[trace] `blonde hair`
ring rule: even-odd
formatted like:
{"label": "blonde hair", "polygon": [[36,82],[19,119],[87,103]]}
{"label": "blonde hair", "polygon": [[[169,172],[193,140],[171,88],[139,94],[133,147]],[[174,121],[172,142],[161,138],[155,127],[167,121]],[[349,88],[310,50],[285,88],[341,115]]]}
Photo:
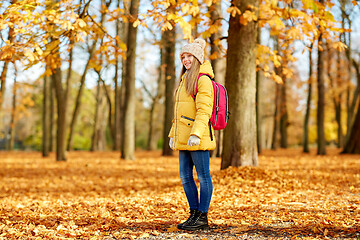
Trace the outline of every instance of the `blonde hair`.
{"label": "blonde hair", "polygon": [[179,86],[183,76],[184,74],[184,79],[186,79],[186,83],[185,87],[188,94],[190,95],[194,95],[196,94],[197,80],[199,74],[200,66],[201,65],[198,59],[194,57],[193,59],[192,65],[190,69],[186,70],[185,66],[183,66],[179,77],[178,86],[175,92],[175,96]]}

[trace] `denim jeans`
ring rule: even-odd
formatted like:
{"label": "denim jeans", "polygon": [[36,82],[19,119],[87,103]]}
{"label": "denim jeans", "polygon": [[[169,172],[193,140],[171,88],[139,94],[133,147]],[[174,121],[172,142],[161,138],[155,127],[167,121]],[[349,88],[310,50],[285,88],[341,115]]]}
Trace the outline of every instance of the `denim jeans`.
{"label": "denim jeans", "polygon": [[[212,195],[213,189],[209,166],[210,162],[210,158],[209,151],[189,151],[179,150],[179,163],[180,167],[179,169],[180,177],[188,202],[191,209],[196,209],[203,212],[208,212],[209,207]],[[193,173],[194,166],[195,166],[197,174],[200,184],[200,200],[199,202],[198,190],[194,180]]]}

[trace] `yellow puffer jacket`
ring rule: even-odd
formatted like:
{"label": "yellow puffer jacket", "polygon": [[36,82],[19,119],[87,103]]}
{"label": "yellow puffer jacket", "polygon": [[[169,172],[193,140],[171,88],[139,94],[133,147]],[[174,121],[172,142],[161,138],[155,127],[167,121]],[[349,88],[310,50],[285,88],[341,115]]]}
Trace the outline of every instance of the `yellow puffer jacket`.
{"label": "yellow puffer jacket", "polygon": [[[208,123],[212,113],[214,96],[213,87],[210,78],[206,76],[201,76],[198,81],[198,90],[195,101],[192,96],[187,93],[185,86],[186,79],[183,78],[179,85],[175,98],[174,117],[172,127],[168,136],[173,138],[173,150],[189,150],[193,151],[198,150],[212,150],[216,148],[216,144],[213,127]],[[211,65],[209,61],[205,61],[200,67],[199,73],[204,73],[210,75],[213,79],[214,75]],[[197,135],[200,139],[200,145],[194,146],[193,147],[187,145],[188,140],[191,135]],[[210,125],[213,137],[211,141],[209,124]]]}

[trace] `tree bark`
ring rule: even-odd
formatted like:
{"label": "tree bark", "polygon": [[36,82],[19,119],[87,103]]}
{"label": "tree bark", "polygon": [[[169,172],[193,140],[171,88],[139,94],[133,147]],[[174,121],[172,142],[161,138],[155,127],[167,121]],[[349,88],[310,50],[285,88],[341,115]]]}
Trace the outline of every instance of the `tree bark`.
{"label": "tree bark", "polygon": [[[261,109],[260,105],[261,101],[261,93],[262,79],[262,75],[260,70],[257,70],[256,75],[256,119],[257,145],[258,153],[261,153],[262,149],[262,128],[261,130],[262,120]],[[258,27],[257,44],[261,45],[261,29],[262,28]]]}
{"label": "tree bark", "polygon": [[[112,130],[114,125],[112,122],[112,106],[111,97],[105,82],[101,75],[100,71],[98,71],[96,70],[97,73],[100,81],[102,84],[105,94],[107,104],[109,108],[108,112],[108,124],[110,131],[110,135],[113,141],[114,141],[115,137],[115,132]],[[105,145],[104,143],[103,145]]]}
{"label": "tree bark", "polygon": [[288,116],[287,107],[286,88],[286,77],[284,76],[282,77],[283,81],[283,83],[284,84],[280,85],[280,147],[283,148],[287,148],[287,136]]}
{"label": "tree bark", "polygon": [[96,94],[96,102],[95,107],[94,122],[93,133],[91,142],[91,146],[90,151],[96,151],[98,150],[97,146],[98,138],[98,122],[99,116],[100,98],[100,75],[97,83]]}
{"label": "tree bark", "polygon": [[[68,151],[72,150],[72,143],[74,130],[77,118],[78,117],[81,106],[81,99],[85,85],[85,81],[87,72],[89,68],[90,62],[94,54],[97,41],[95,41],[92,45],[89,52],[89,57],[88,62],[87,62],[83,73],[80,80],[80,84],[77,96],[76,95],[75,105],[71,120],[70,127],[69,135],[67,143],[67,149]],[[68,70],[71,71],[71,69]]]}
{"label": "tree bark", "polygon": [[[280,84],[276,83],[275,84],[275,96],[274,103],[275,101],[274,117],[273,126],[274,124],[273,131],[271,148],[272,150],[276,150],[278,148],[279,144],[279,140],[278,135],[280,127],[280,113],[281,115],[280,108],[280,96],[281,88]],[[276,68],[275,71],[277,71]]]}
{"label": "tree bark", "polygon": [[312,78],[313,70],[313,65],[312,56],[313,44],[311,44],[309,51],[309,69],[308,88],[308,92],[306,106],[306,111],[304,121],[304,133],[303,148],[303,152],[308,153],[310,152],[309,147],[309,123],[311,107],[312,89],[313,82]]}
{"label": "tree bark", "polygon": [[325,45],[322,41],[322,35],[321,33],[319,38],[318,57],[318,62],[317,79],[318,83],[317,85],[318,91],[317,114],[317,143],[318,147],[317,152],[318,155],[325,155],[326,153],[326,145],[324,119],[325,121],[325,81],[324,54],[322,50],[323,49],[325,49]]}
{"label": "tree bark", "polygon": [[[10,62],[9,60],[5,60],[4,63],[0,77],[0,111],[1,111],[4,98],[6,86],[6,80],[7,76],[8,68]],[[10,44],[13,40],[14,30],[14,28],[10,27],[12,28],[9,28],[8,37],[9,42],[10,40]]]}
{"label": "tree bark", "polygon": [[[175,56],[176,34],[175,27],[171,30],[167,30],[162,33],[162,46],[164,46],[164,50],[163,55],[164,53],[165,75],[165,109],[163,137],[163,149],[162,156],[172,156],[173,152],[169,145],[169,140],[168,135],[172,125],[173,114],[174,108],[174,90],[176,78],[175,69]],[[168,13],[172,13],[175,11],[173,5],[172,5],[167,9]]]}
{"label": "tree bark", "polygon": [[54,83],[55,88],[56,92],[57,104],[57,126],[56,139],[57,137],[56,146],[56,160],[59,161],[66,161],[65,148],[66,125],[66,117],[67,99],[65,96],[63,87],[62,86],[62,82],[61,65],[59,62],[59,66],[55,69],[53,74],[52,76],[52,80]]}
{"label": "tree bark", "polygon": [[15,64],[14,63],[15,72],[13,88],[13,95],[12,104],[11,115],[9,131],[9,137],[8,146],[8,150],[11,151],[14,149],[15,127],[16,106],[16,102],[17,86],[17,69]]}
{"label": "tree bark", "polygon": [[[359,146],[360,140],[360,105],[358,102],[358,107],[355,119],[352,123],[353,124],[346,139],[346,143],[343,152],[344,153],[359,154],[360,152],[360,144]],[[352,105],[354,105],[359,101],[358,97],[360,89],[360,66],[353,58],[353,65],[356,71],[357,81],[357,86],[354,95],[353,103],[354,102],[356,103]]]}
{"label": "tree bark", "polygon": [[343,153],[358,154],[360,154],[360,104],[357,106],[359,106],[357,112],[352,128],[351,128],[349,137],[344,148]]}
{"label": "tree bark", "polygon": [[[114,89],[115,94],[114,98],[115,98],[114,102],[115,106],[114,119],[114,127],[113,129],[114,135],[113,150],[118,151],[121,149],[121,93],[121,87],[120,89],[121,84],[119,81],[119,75],[118,70],[119,72],[120,57],[118,56],[116,57],[115,70],[115,75],[113,81],[114,81],[115,91]],[[119,18],[117,18],[116,21],[116,35],[121,39],[121,23]],[[121,0],[117,0],[117,6],[120,10],[120,6]]]}
{"label": "tree bark", "polygon": [[56,141],[55,140],[55,126],[54,128],[55,122],[55,104],[56,98],[55,85],[53,80],[52,82],[52,78],[49,78],[50,92],[50,128],[49,132],[50,134],[50,144],[49,142],[50,148],[50,152],[51,152],[55,151],[56,147],[55,146]]}
{"label": "tree bark", "polygon": [[[136,102],[135,79],[135,61],[136,55],[137,33],[137,28],[134,28],[132,24],[129,24],[128,30],[127,47],[128,47],[127,54],[127,58],[125,67],[126,75],[124,80],[125,86],[125,95],[124,118],[123,147],[121,157],[126,160],[134,160],[135,144],[135,120]],[[130,13],[131,19],[130,23],[136,19],[138,15],[139,5],[140,0],[131,0]]]}
{"label": "tree bark", "polygon": [[155,108],[157,100],[157,98],[154,98],[152,104],[151,103],[150,114],[149,129],[147,143],[147,150],[155,150],[157,145],[155,140],[154,137],[154,129],[153,131],[154,125],[154,121],[155,117],[154,112],[155,114]]}
{"label": "tree bark", "polygon": [[43,102],[42,123],[42,155],[43,157],[47,157],[49,156],[50,148],[50,139],[51,135],[50,120],[50,104],[51,88],[51,84],[49,83],[49,79],[47,75],[45,74],[44,78],[43,89]]}
{"label": "tree bark", "polygon": [[[274,112],[274,121],[273,126],[274,124],[273,131],[271,149],[274,150],[278,148],[279,146],[279,138],[278,136],[280,128],[281,108],[280,106],[281,102],[281,87],[279,83],[275,83],[275,94],[274,103],[275,107]],[[277,52],[280,52],[279,42],[278,37],[274,37],[275,43],[275,48]],[[279,67],[275,67],[275,71],[276,75],[281,76],[281,72],[282,72],[281,66]]]}
{"label": "tree bark", "polygon": [[[231,113],[231,118],[228,123],[227,127],[224,132],[224,146],[221,165],[221,170],[232,166],[258,166],[256,123],[256,108],[255,104],[256,94],[256,48],[257,26],[256,22],[250,22],[245,26],[240,24],[240,15],[234,16],[230,16],[228,35],[228,43],[226,79],[225,85],[228,91],[229,101],[229,110]],[[242,0],[237,1],[233,0],[232,4],[236,6],[243,12],[250,5],[257,7],[259,6],[259,1]]]}
{"label": "tree bark", "polygon": [[[347,135],[351,134],[350,133],[349,131],[351,128],[354,115],[354,107],[355,107],[351,100],[352,91],[351,87],[352,75],[352,64],[351,45],[351,32],[348,33],[347,47],[345,50],[346,56],[348,60],[348,75],[349,73],[348,80],[347,95],[346,100],[347,104]],[[349,19],[349,29],[351,29],[351,23]],[[343,35],[346,36],[346,34]]]}
{"label": "tree bark", "polygon": [[[335,77],[333,75],[331,71],[331,66],[333,65],[331,61],[331,57],[332,55],[330,51],[332,51],[328,45],[327,48],[327,56],[328,76],[330,81],[330,85],[333,90],[332,98],[334,106],[336,122],[338,127],[337,136],[337,147],[342,149],[343,145],[343,141],[342,122],[342,116],[341,112],[342,108],[342,92],[338,92],[337,90],[341,87],[342,83],[341,78],[341,58],[340,51],[337,52],[337,73]],[[336,78],[336,80],[333,79]]]}

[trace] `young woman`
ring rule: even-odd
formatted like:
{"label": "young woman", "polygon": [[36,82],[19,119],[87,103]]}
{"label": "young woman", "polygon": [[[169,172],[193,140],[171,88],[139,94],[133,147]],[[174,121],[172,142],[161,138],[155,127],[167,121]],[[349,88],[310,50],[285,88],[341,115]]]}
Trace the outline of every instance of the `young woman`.
{"label": "young woman", "polygon": [[[184,222],[176,226],[180,229],[187,230],[209,229],[207,215],[212,195],[213,189],[209,166],[210,160],[209,150],[213,150],[216,146],[215,136],[209,136],[215,132],[209,122],[213,107],[213,89],[211,79],[207,76],[203,75],[198,79],[200,73],[207,74],[213,78],[214,74],[211,65],[209,61],[204,61],[204,49],[206,44],[204,40],[197,38],[194,42],[186,45],[181,50],[180,56],[183,66],[175,96],[174,117],[172,127],[169,134],[170,140],[170,147],[174,150],[179,150],[179,169],[180,177],[188,202],[190,210],[190,217]],[[198,195],[198,190],[194,180],[193,173],[194,166],[200,183],[200,199]]]}

